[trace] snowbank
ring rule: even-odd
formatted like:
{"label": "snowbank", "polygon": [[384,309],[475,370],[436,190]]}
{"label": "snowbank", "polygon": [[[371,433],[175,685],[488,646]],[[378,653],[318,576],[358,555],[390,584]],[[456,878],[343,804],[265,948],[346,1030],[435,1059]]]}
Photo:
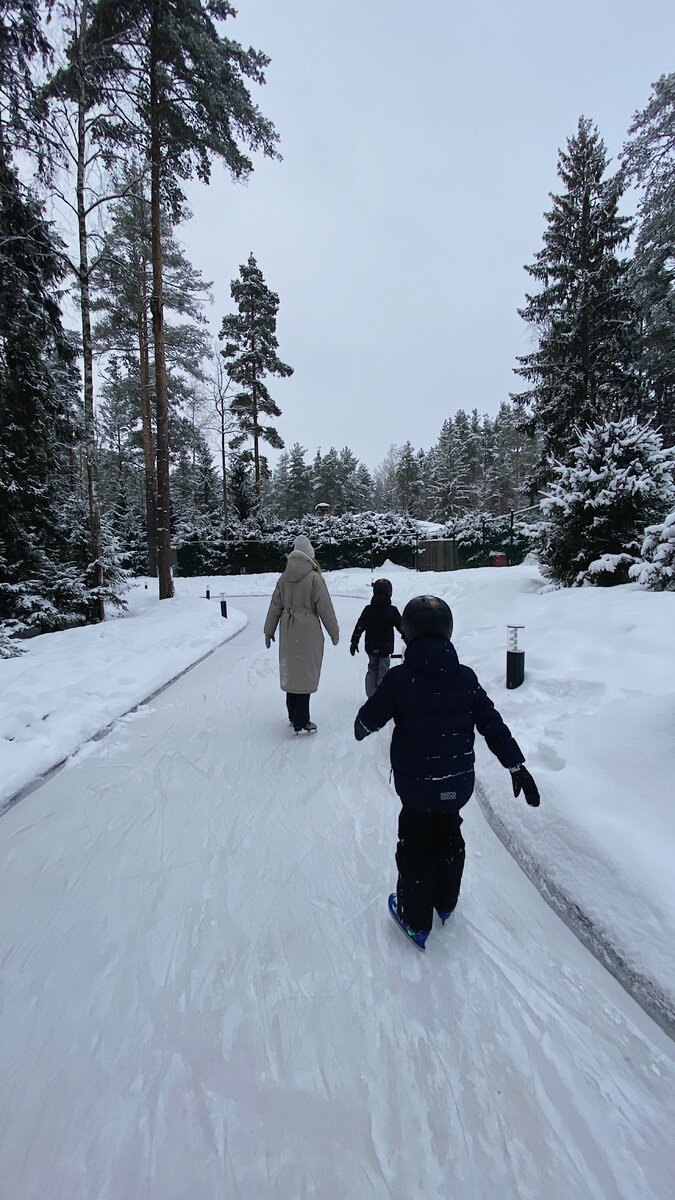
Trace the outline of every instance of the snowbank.
{"label": "snowbank", "polygon": [[150,580],[146,591],[143,579],[129,594],[129,611],[98,625],[40,636],[26,643],[27,652],[19,658],[0,661],[0,806],[39,775],[61,762],[87,740],[245,626],[246,618],[242,612],[228,608],[228,620],[221,618],[219,603],[203,600],[204,590],[199,581],[177,579],[175,598],[169,602],[158,601],[156,580]]}

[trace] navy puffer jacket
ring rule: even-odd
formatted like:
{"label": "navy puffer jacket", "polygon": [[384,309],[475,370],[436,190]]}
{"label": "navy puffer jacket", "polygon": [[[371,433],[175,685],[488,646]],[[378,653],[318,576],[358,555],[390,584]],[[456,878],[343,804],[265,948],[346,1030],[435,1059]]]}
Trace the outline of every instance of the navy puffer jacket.
{"label": "navy puffer jacket", "polygon": [[412,642],[406,650],[403,664],[390,670],[375,693],[361,708],[355,721],[355,735],[358,740],[381,728],[393,717],[395,725],[391,745],[391,760],[396,790],[403,803],[418,808],[437,811],[457,811],[469,800],[474,788],[474,733],[476,729],[484,736],[489,747],[505,768],[515,767],[524,761],[524,755],[471,668],[460,664],[454,646],[446,639],[420,638]]}

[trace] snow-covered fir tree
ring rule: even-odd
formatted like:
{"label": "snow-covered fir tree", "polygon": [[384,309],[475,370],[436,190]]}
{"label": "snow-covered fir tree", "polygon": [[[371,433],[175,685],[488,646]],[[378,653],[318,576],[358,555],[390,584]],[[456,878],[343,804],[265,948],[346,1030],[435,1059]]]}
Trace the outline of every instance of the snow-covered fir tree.
{"label": "snow-covered fir tree", "polygon": [[286,497],[286,506],[288,518],[300,518],[306,513],[313,510],[313,483],[311,467],[305,462],[306,451],[299,443],[295,443],[291,449],[288,458],[288,473]]}
{"label": "snow-covered fir tree", "polygon": [[635,579],[644,587],[654,591],[675,590],[675,510],[670,512],[663,522],[646,528],[641,550],[641,560],[630,567],[630,577]]}
{"label": "snow-covered fir tree", "polygon": [[45,62],[49,51],[41,28],[39,5],[29,3],[3,6],[0,45],[0,624],[4,626],[3,654],[7,652],[7,635],[46,631],[85,620],[91,600],[87,587],[88,556],[81,562],[71,561],[71,530],[67,523],[67,500],[77,486],[76,446],[81,432],[77,417],[79,393],[74,346],[62,327],[59,296],[65,271],[61,249],[45,219],[43,207],[22,182],[14,159],[27,148],[36,148],[30,112],[34,94],[32,69],[35,58]]}
{"label": "snow-covered fir tree", "polygon": [[238,311],[224,317],[219,336],[225,343],[222,353],[229,376],[238,387],[231,409],[239,424],[239,432],[232,443],[241,446],[251,439],[253,446],[254,479],[256,490],[260,492],[260,443],[264,442],[277,449],[283,448],[283,441],[273,424],[263,424],[264,419],[281,416],[281,411],[271,395],[265,381],[268,376],[290,377],[294,369],[279,359],[276,332],[279,297],[267,287],[262,273],[252,253],[246,264],[240,265],[239,278],[231,281],[231,294]]}
{"label": "snow-covered fir tree", "polygon": [[551,457],[567,462],[574,440],[574,429],[606,417],[615,417],[634,404],[637,384],[634,363],[635,317],[627,277],[627,262],[619,256],[628,243],[631,223],[619,214],[618,205],[625,185],[621,171],[606,178],[608,160],[604,144],[589,118],[581,117],[576,134],[559,153],[558,173],[564,187],[560,193],[553,196],[541,249],[526,269],[539,286],[519,314],[537,331],[537,349],[519,358],[517,372],[530,386],[514,398],[530,413],[532,426],[542,434],[542,479],[546,475]]}
{"label": "snow-covered fir tree", "polygon": [[571,449],[571,463],[552,463],[553,481],[541,503],[546,520],[542,530],[541,559],[553,579],[569,586],[595,585],[608,586],[624,582],[641,551],[645,527],[664,518],[673,505],[675,494],[673,475],[675,452],[672,448],[664,448],[660,434],[633,416],[614,421],[606,420],[592,425],[579,434],[578,444]]}
{"label": "snow-covered fir tree", "polygon": [[444,422],[437,442],[432,448],[428,457],[429,466],[428,483],[431,506],[431,516],[433,520],[446,522],[456,515],[466,510],[469,496],[467,454],[466,446],[457,434],[452,418],[447,418]]}

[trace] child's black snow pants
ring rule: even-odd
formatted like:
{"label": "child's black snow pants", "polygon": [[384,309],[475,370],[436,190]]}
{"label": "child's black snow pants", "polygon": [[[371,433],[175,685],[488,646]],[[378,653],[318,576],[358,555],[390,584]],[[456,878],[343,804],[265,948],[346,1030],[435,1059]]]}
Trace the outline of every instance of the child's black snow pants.
{"label": "child's black snow pants", "polygon": [[462,819],[458,813],[426,811],[403,805],[399,818],[396,862],[398,867],[397,910],[400,917],[411,929],[421,932],[430,932],[433,922],[433,910],[451,912],[457,904],[465,859],[465,845],[460,828]]}

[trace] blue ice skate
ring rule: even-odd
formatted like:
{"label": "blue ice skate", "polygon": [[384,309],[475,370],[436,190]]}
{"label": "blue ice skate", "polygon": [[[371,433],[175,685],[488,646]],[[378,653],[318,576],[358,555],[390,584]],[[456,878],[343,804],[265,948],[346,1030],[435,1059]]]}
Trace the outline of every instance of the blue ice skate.
{"label": "blue ice skate", "polygon": [[389,895],[388,904],[390,913],[397,925],[402,931],[413,943],[420,951],[424,951],[428,933],[415,931],[402,921],[397,912],[397,898],[395,892]]}
{"label": "blue ice skate", "polygon": [[441,921],[442,925],[444,925],[447,919],[452,915],[455,910],[454,906],[452,909],[446,911],[437,908],[436,911]]}

